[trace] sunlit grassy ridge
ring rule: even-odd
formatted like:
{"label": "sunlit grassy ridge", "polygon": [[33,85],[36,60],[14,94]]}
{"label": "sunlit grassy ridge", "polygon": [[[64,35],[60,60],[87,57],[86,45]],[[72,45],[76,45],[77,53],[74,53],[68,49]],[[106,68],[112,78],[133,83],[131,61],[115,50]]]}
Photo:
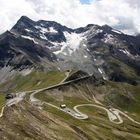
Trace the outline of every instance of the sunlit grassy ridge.
{"label": "sunlit grassy ridge", "polygon": [[5,95],[6,94],[0,93],[0,110],[1,108],[4,104],[5,99]]}
{"label": "sunlit grassy ridge", "polygon": [[62,97],[58,97],[59,95],[56,96],[51,93],[47,92],[49,93],[42,92],[35,95],[36,98],[41,100],[42,101],[43,101],[53,104],[57,106],[60,106],[61,104],[65,104],[69,106],[69,107],[73,107],[78,104],[83,104],[90,103],[90,102],[86,100],[86,99],[79,95],[80,96],[70,96],[72,97],[60,95],[61,96],[63,96],[61,100],[60,98]]}
{"label": "sunlit grassy ridge", "polygon": [[2,84],[1,87],[1,88],[6,90],[7,88],[10,91],[25,91],[29,90],[42,88],[51,86],[55,84],[57,84],[62,81],[65,77],[65,72],[61,71],[51,71],[46,73],[44,72],[32,72],[31,74],[24,76],[19,75],[15,77],[12,79],[11,79],[7,82]]}

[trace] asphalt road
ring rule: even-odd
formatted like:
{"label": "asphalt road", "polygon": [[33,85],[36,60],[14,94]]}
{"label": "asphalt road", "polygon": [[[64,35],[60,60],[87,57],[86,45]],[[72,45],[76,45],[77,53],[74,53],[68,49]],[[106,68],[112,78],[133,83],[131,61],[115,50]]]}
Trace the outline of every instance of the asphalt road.
{"label": "asphalt road", "polygon": [[[117,124],[119,124],[123,123],[123,121],[120,115],[120,114],[124,116],[134,123],[140,125],[140,123],[136,121],[123,112],[119,110],[114,108],[108,109],[102,106],[102,105],[99,101],[98,102],[94,96],[93,95],[93,99],[97,102],[94,102],[98,104],[83,104],[74,106],[74,108],[73,109],[67,108],[69,107],[63,108],[63,109],[52,104],[45,102],[43,102],[38,99],[37,99],[33,96],[36,96],[34,95],[42,91],[51,89],[68,84],[73,82],[78,81],[82,79],[85,79],[91,76],[92,75],[82,77],[77,79],[65,82],[65,81],[69,75],[69,73],[67,73],[66,76],[60,83],[49,87],[36,90],[26,91],[18,93],[16,93],[16,97],[12,99],[6,101],[5,107],[4,105],[1,110],[0,117],[4,116],[3,115],[4,109],[7,105],[8,107],[19,102],[23,100],[26,93],[33,93],[30,96],[30,102],[31,104],[34,103],[39,106],[43,104],[44,103],[51,106],[56,108],[74,117],[78,119],[87,119],[88,117],[87,115],[83,113],[78,110],[79,107],[88,106],[92,106],[101,109],[105,110],[107,112],[110,122]],[[99,104],[101,105],[96,105]]]}
{"label": "asphalt road", "polygon": [[0,117],[1,118],[2,117],[4,112],[5,106],[3,106],[1,110]]}
{"label": "asphalt road", "polygon": [[[135,123],[140,124],[140,123],[134,120],[130,117],[124,113],[117,109],[111,108],[112,109],[108,109],[104,107],[103,108],[103,104],[96,100],[96,99],[93,95],[93,98],[97,104],[83,104],[75,106],[73,109],[68,108],[68,107],[63,109],[52,104],[44,102],[43,103],[47,104],[60,110],[65,112],[66,113],[74,117],[74,118],[81,119],[87,119],[88,117],[87,115],[81,112],[77,109],[78,107],[87,106],[92,106],[97,108],[102,109],[106,111],[108,115],[109,121],[116,124],[120,124],[124,122],[123,121],[120,115],[121,114],[126,117],[131,121]],[[64,85],[77,81],[83,79],[90,77],[91,75],[89,76],[85,76],[81,78],[77,78],[77,79],[65,82],[64,81],[66,80],[62,80],[59,84],[54,85],[50,87],[37,90],[33,91],[35,92],[31,94],[30,99],[31,102],[34,101],[38,102],[38,106],[39,105],[41,101],[35,98],[34,95],[42,91],[47,90],[58,87]],[[65,79],[70,75],[68,74]],[[100,105],[97,105],[98,104]]]}
{"label": "asphalt road", "polygon": [[16,95],[17,96],[11,99],[8,99],[6,102],[5,106],[9,106],[8,107],[14,104],[16,104],[24,99],[24,96],[27,94],[24,92],[18,92],[20,93],[15,93]]}
{"label": "asphalt road", "polygon": [[123,121],[119,115],[119,113],[116,113],[116,114],[112,111],[102,106],[94,104],[80,104],[82,105],[78,105],[74,106],[74,109],[75,111],[80,113],[84,115],[83,113],[78,110],[79,107],[90,106],[105,110],[107,112],[109,120],[111,120],[109,121],[116,124],[120,124],[124,122]]}

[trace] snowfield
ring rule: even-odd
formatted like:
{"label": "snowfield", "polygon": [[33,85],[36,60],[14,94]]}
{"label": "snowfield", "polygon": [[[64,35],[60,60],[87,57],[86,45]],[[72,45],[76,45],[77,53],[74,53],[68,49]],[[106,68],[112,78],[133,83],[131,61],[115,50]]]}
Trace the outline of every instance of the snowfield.
{"label": "snowfield", "polygon": [[39,43],[35,41],[35,39],[29,36],[27,36],[21,35],[21,37],[26,39],[31,40],[36,44],[37,44]]}
{"label": "snowfield", "polygon": [[[72,33],[64,32],[65,38],[66,38],[66,42],[63,42],[59,44],[62,46],[61,49],[55,52],[54,53],[54,54],[58,54],[61,53],[65,55],[70,55],[71,57],[71,54],[81,47],[81,42],[86,38],[82,36],[84,35],[82,34]],[[82,46],[87,47],[85,45]]]}

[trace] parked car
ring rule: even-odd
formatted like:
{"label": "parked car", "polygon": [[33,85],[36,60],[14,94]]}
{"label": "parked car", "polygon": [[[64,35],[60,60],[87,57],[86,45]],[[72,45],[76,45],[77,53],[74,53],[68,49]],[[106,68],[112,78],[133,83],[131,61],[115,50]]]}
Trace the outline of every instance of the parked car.
{"label": "parked car", "polygon": [[5,98],[7,99],[11,99],[15,97],[15,95],[11,93],[7,94]]}
{"label": "parked car", "polygon": [[61,104],[60,107],[61,108],[66,108],[66,105],[65,104]]}

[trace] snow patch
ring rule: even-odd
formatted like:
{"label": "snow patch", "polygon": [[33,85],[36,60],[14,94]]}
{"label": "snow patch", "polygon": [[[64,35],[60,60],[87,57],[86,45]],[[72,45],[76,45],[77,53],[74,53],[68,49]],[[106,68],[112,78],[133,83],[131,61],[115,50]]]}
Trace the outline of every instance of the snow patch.
{"label": "snow patch", "polygon": [[26,39],[31,40],[36,44],[37,44],[39,43],[35,41],[35,39],[29,36],[27,36],[21,35],[21,37]]}
{"label": "snow patch", "polygon": [[49,31],[48,30],[47,28],[46,28],[40,28],[40,32],[44,34]]}
{"label": "snow patch", "polygon": [[102,54],[100,52],[96,51],[93,52],[96,54]]}
{"label": "snow patch", "polygon": [[135,58],[140,58],[140,57],[137,53],[137,55],[135,55]]}
{"label": "snow patch", "polygon": [[61,49],[53,53],[57,54],[62,53],[65,55],[70,55],[78,49],[79,49],[81,41],[85,39],[82,35],[82,34],[71,33],[65,32],[64,33],[66,40],[66,42],[63,42],[58,45],[61,45],[62,46]]}
{"label": "snow patch", "polygon": [[75,50],[79,49],[80,45],[80,43],[83,39],[84,38],[79,35],[80,34],[72,33],[71,34],[67,32],[64,32],[64,36],[65,34],[67,44],[70,48],[71,49],[74,51],[77,51]]}
{"label": "snow patch", "polygon": [[96,34],[101,33],[104,31],[100,29],[97,29]]}
{"label": "snow patch", "polygon": [[36,29],[39,29],[42,34],[46,34],[44,33],[48,32],[48,29],[40,26],[35,26]]}
{"label": "snow patch", "polygon": [[119,34],[123,34],[119,31],[114,29],[111,30],[114,32]]}
{"label": "snow patch", "polygon": [[125,49],[126,50],[120,49],[119,48],[120,51],[127,55],[131,55],[130,52]]}
{"label": "snow patch", "polygon": [[113,35],[109,34],[105,34],[105,38],[104,41],[106,43],[110,42],[108,43],[113,42],[114,42],[114,40]]}
{"label": "snow patch", "polygon": [[102,75],[103,73],[103,72],[99,67],[98,70]]}
{"label": "snow patch", "polygon": [[88,45],[84,44],[83,43],[83,47],[86,47]]}
{"label": "snow patch", "polygon": [[66,55],[68,54],[64,51],[66,47],[66,45],[63,41],[62,44],[62,45],[61,49],[53,53],[56,54],[56,55],[60,53],[61,53],[65,55]]}
{"label": "snow patch", "polygon": [[27,29],[25,29],[25,31],[29,32],[33,32],[31,30]]}
{"label": "snow patch", "polygon": [[103,69],[99,68],[98,69],[98,70],[101,74],[104,80],[108,80],[108,78],[105,73]]}
{"label": "snow patch", "polygon": [[40,38],[44,40],[47,40],[46,36],[44,34],[40,34]]}
{"label": "snow patch", "polygon": [[49,32],[56,33],[57,33],[59,32],[52,27],[50,27],[49,30]]}
{"label": "snow patch", "polygon": [[40,29],[42,27],[40,26],[35,26],[36,29]]}
{"label": "snow patch", "polygon": [[47,32],[53,33],[57,33],[59,32],[52,27],[48,28],[47,28],[39,26],[35,26],[36,29],[39,29],[42,34],[49,33]]}

